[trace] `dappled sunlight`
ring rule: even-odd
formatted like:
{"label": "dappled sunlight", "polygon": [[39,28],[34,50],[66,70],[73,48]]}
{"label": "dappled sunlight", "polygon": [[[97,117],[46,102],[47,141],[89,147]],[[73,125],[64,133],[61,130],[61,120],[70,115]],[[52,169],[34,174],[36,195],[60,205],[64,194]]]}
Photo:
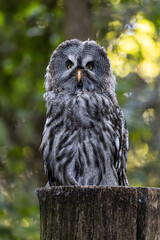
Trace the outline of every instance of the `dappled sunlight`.
{"label": "dappled sunlight", "polygon": [[119,56],[115,53],[112,53],[112,51],[109,55],[110,61],[111,59],[112,66],[114,70],[114,72],[118,75],[122,77],[124,77],[129,74],[130,70],[130,66],[131,67],[127,62],[125,55],[123,55],[123,54]]}
{"label": "dappled sunlight", "polygon": [[[8,238],[9,239],[24,239],[24,235],[27,236],[27,239],[33,239],[38,240],[39,238],[39,215],[37,202],[34,191],[36,187],[33,178],[32,181],[31,180],[31,176],[29,179],[28,177],[28,182],[32,183],[32,185],[30,189],[28,189],[27,183],[25,184],[24,182],[18,181],[8,187],[9,186],[0,186],[0,207],[1,205],[0,212],[0,229],[2,225],[4,229],[1,229],[1,233],[2,235],[2,230],[4,231],[8,231],[8,235],[12,237]],[[12,236],[17,236],[20,238],[15,238]],[[2,239],[1,237],[0,235],[0,239]]]}
{"label": "dappled sunlight", "polygon": [[139,51],[140,51],[140,47],[134,36],[126,35],[127,34],[122,34],[120,39],[119,40],[117,48],[119,53],[123,52],[127,54],[131,54],[135,56],[137,56]]}
{"label": "dappled sunlight", "polygon": [[106,37],[107,41],[111,42],[111,41],[115,39],[116,35],[116,32],[114,31],[109,31],[111,32],[106,33]]}
{"label": "dappled sunlight", "polygon": [[[107,50],[114,70],[117,76],[126,77],[130,73],[134,72],[136,73],[147,82],[152,82],[160,73],[160,66],[159,68],[160,61],[160,38],[156,34],[156,30],[155,26],[152,22],[148,20],[142,15],[137,14],[130,22],[134,22],[132,31],[125,30],[125,31],[121,33],[118,39],[114,39],[114,31],[109,32],[106,36],[106,39],[110,41],[110,44]],[[114,30],[114,26],[120,26],[120,22],[114,21],[117,23],[115,25],[111,21],[111,26],[113,25]]]}
{"label": "dappled sunlight", "polygon": [[145,18],[143,15],[138,13],[136,17],[137,21],[136,22],[136,29],[137,29],[141,32],[146,33],[154,37],[155,35],[156,37],[156,29],[154,24],[150,21],[146,19]]}
{"label": "dappled sunlight", "polygon": [[122,28],[122,23],[120,21],[116,20],[114,21],[110,21],[108,24],[108,28],[110,29],[114,29],[115,30],[120,28],[121,26]]}
{"label": "dappled sunlight", "polygon": [[160,71],[160,69],[157,63],[150,61],[145,60],[143,61],[138,65],[138,69],[137,73],[143,78],[147,81],[153,82],[151,81],[158,76]]}
{"label": "dappled sunlight", "polygon": [[143,114],[143,119],[146,124],[150,124],[151,120],[152,122],[155,117],[155,110],[152,108],[145,110]]}
{"label": "dappled sunlight", "polygon": [[114,5],[118,5],[119,4],[121,0],[110,0],[110,2]]}
{"label": "dappled sunlight", "polygon": [[[3,223],[5,227],[9,228],[13,226],[13,221],[10,219],[8,218],[4,220]],[[8,214],[3,214],[6,215]]]}
{"label": "dappled sunlight", "polygon": [[146,164],[150,163],[154,164],[152,163],[156,162],[156,160],[158,155],[158,151],[150,151],[149,146],[147,143],[142,143],[138,145],[133,149],[134,150],[129,151],[129,155],[128,168],[133,169],[131,168],[142,167],[146,165]]}
{"label": "dappled sunlight", "polygon": [[155,60],[156,61],[160,56],[160,49],[158,45],[157,46],[156,41],[154,41],[152,37],[139,31],[136,31],[135,34],[135,38],[139,44],[141,48],[141,53],[143,58]]}
{"label": "dappled sunlight", "polygon": [[[151,166],[155,168],[156,168],[157,159],[158,155],[158,151],[150,151],[149,146],[146,144],[139,144],[139,146],[135,146],[135,148],[134,149],[129,151],[128,162],[127,167],[129,176],[130,174],[134,176],[135,176],[134,182],[132,178],[130,184],[136,186],[144,186],[144,183],[146,183],[146,186],[155,186],[158,184],[159,180],[159,173],[158,168],[154,173],[150,171],[151,167]],[[145,172],[144,170],[145,168]]]}
{"label": "dappled sunlight", "polygon": [[29,222],[30,219],[26,218],[22,218],[21,222],[21,226],[26,228],[29,227],[30,223]]}
{"label": "dappled sunlight", "polygon": [[143,143],[145,144],[140,144],[135,147],[134,151],[129,151],[129,155],[128,168],[133,169],[131,168],[139,167],[143,165],[145,165],[148,153],[149,153],[149,148],[148,144]]}

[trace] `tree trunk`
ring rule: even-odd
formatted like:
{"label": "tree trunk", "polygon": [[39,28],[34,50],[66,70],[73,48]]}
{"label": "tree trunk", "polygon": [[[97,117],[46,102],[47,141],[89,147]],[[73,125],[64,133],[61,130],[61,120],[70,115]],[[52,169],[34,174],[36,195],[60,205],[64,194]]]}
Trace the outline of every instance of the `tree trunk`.
{"label": "tree trunk", "polygon": [[87,40],[88,38],[92,38],[92,34],[91,17],[91,9],[90,0],[73,0],[67,1],[69,0],[64,0],[64,7],[65,13],[64,24],[64,28],[65,38],[68,39],[77,38],[81,40]]}
{"label": "tree trunk", "polygon": [[40,222],[41,240],[118,240],[160,240],[160,189],[156,188],[145,188],[123,187],[96,187],[88,186],[90,187],[67,186],[59,187],[45,188],[41,188],[37,189],[37,195],[39,200],[40,210]]}

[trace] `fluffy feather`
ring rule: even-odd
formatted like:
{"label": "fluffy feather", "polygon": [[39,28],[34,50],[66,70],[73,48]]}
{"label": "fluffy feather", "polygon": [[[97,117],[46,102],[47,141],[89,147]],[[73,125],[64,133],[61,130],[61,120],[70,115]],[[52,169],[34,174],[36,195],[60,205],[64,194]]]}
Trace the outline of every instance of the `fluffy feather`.
{"label": "fluffy feather", "polygon": [[[55,182],[59,185],[87,185],[124,186],[128,185],[126,174],[126,167],[128,147],[128,133],[124,117],[118,105],[115,90],[115,80],[107,54],[104,48],[100,47],[95,41],[88,41],[82,42],[74,38],[73,40],[62,43],[52,54],[47,70],[45,78],[45,83],[46,93],[43,95],[46,101],[47,113],[46,121],[42,138],[41,149],[43,153],[45,169],[49,179],[50,185]],[[84,77],[79,84],[76,78],[76,73],[77,69],[82,69]],[[94,64],[93,70],[87,70],[87,64],[92,61]],[[69,59],[73,64],[71,69],[67,69],[66,63]]]}

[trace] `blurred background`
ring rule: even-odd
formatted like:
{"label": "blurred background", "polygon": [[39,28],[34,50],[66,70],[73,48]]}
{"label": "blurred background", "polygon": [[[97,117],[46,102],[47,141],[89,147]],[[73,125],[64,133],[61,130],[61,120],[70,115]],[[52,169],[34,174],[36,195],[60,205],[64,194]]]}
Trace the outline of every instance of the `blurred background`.
{"label": "blurred background", "polygon": [[52,51],[64,40],[77,37],[83,40],[90,38],[95,40],[106,48],[112,64],[117,80],[116,88],[118,100],[126,118],[130,136],[130,146],[127,175],[131,186],[149,186],[160,187],[160,85],[160,0],[98,0],[34,0],[30,1],[0,0],[0,7],[0,240],[39,240],[39,209],[35,189],[46,184],[47,180],[44,174],[42,157],[39,152],[39,147],[45,119],[45,103],[43,99],[44,87],[44,74]]}

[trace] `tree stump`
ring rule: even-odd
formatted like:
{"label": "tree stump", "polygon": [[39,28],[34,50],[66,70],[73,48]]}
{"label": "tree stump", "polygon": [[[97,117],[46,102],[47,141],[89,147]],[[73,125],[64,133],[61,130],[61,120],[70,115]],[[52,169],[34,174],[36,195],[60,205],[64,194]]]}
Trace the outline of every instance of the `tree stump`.
{"label": "tree stump", "polygon": [[82,186],[55,186],[57,187],[45,188],[40,188],[36,190],[39,201],[40,211],[40,232],[41,240],[119,240],[160,240],[160,189],[156,188],[115,187],[90,186],[86,187]]}

